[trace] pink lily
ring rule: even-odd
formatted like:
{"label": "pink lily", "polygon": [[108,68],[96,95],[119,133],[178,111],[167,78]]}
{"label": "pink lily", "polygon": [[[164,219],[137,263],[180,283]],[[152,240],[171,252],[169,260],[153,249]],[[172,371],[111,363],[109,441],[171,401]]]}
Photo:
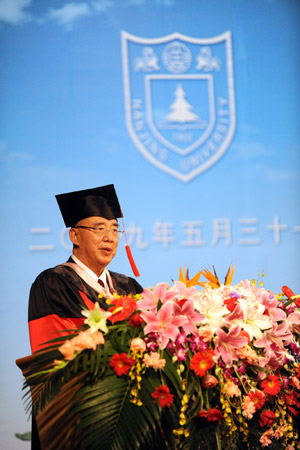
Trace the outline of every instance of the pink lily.
{"label": "pink lily", "polygon": [[174,284],[174,288],[177,292],[177,300],[184,299],[190,299],[194,298],[197,293],[199,292],[197,288],[195,286],[187,287],[184,282],[179,281],[175,281]]}
{"label": "pink lily", "polygon": [[[286,357],[286,353],[276,353],[271,349],[267,352],[266,356],[263,356],[259,358],[259,366],[268,370],[270,370],[274,371],[283,366],[285,362]],[[262,376],[263,372],[259,372],[259,376]]]}
{"label": "pink lily", "polygon": [[137,303],[137,308],[140,310],[156,310],[159,300],[162,304],[170,300],[174,300],[177,296],[177,292],[173,290],[173,289],[169,287],[168,283],[158,283],[153,290],[153,288],[148,288],[143,291],[141,299]]}
{"label": "pink lily", "polygon": [[221,356],[226,365],[231,365],[233,360],[238,360],[239,357],[236,351],[237,348],[241,348],[247,344],[247,338],[239,335],[241,330],[239,326],[235,326],[226,333],[221,329],[217,329],[216,333],[217,335],[214,340],[215,348],[215,353],[217,358]]}
{"label": "pink lily", "polygon": [[266,353],[268,352],[272,344],[275,344],[280,350],[284,352],[286,351],[284,347],[284,341],[288,345],[292,339],[292,335],[289,330],[289,325],[287,320],[279,325],[275,322],[271,330],[266,332],[263,338],[259,339],[254,342],[254,346],[260,348],[264,348]]}
{"label": "pink lily", "polygon": [[141,316],[147,324],[143,332],[146,334],[153,332],[158,334],[160,339],[160,348],[164,349],[170,340],[174,341],[180,332],[179,327],[186,323],[187,319],[185,316],[181,315],[174,316],[174,302],[168,301],[161,307],[157,313],[150,311],[142,311]]}
{"label": "pink lily", "polygon": [[260,297],[260,301],[265,307],[266,308],[265,313],[269,314],[272,318],[272,321],[276,321],[276,322],[285,320],[286,318],[286,313],[282,310],[284,309],[277,307],[280,303],[273,294],[273,295],[266,291],[262,291],[260,295],[258,296],[256,293],[256,298]]}
{"label": "pink lily", "polygon": [[287,322],[288,323],[290,332],[300,334],[300,311],[295,311],[287,316]]}
{"label": "pink lily", "polygon": [[205,319],[205,315],[194,310],[194,303],[192,299],[190,299],[185,302],[181,308],[178,304],[174,304],[174,311],[176,316],[181,316],[179,315],[185,316],[187,321],[182,326],[183,330],[184,330],[186,335],[191,334],[197,334],[197,330],[196,325],[198,325]]}

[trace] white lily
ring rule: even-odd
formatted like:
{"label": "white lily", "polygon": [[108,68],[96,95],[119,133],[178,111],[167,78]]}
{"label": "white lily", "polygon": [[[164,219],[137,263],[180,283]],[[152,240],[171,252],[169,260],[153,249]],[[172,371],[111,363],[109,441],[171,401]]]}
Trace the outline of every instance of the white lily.
{"label": "white lily", "polygon": [[243,329],[248,332],[251,342],[253,338],[260,339],[263,335],[263,330],[272,329],[272,324],[270,316],[264,314],[266,308],[260,303],[256,302],[252,302],[250,298],[245,299],[239,299],[240,305],[243,311],[244,318],[241,324],[240,324]]}
{"label": "white lily", "polygon": [[97,303],[96,301],[94,310],[88,310],[86,309],[82,311],[82,316],[83,314],[86,318],[84,322],[85,324],[89,325],[92,331],[100,330],[107,333],[108,329],[106,323],[108,317],[111,316],[111,312],[108,312],[101,309],[98,302]]}
{"label": "white lily", "polygon": [[228,309],[224,306],[222,292],[218,289],[212,289],[208,288],[204,291],[200,292],[197,296],[194,301],[194,306],[196,310],[205,315],[205,319],[202,321],[202,325],[209,325],[214,333],[218,328],[221,328],[227,324],[224,318],[228,313]]}

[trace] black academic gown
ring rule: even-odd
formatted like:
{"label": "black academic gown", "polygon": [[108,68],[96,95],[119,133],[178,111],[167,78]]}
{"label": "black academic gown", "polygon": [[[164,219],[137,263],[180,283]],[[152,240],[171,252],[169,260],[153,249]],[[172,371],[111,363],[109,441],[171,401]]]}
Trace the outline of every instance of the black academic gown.
{"label": "black academic gown", "polygon": [[[76,328],[84,323],[85,318],[82,314],[82,309],[85,308],[91,309],[96,300],[103,309],[107,309],[107,304],[100,298],[98,293],[86,282],[68,265],[61,264],[53,268],[44,271],[37,277],[31,288],[29,300],[28,320],[30,340],[32,353],[44,347],[43,343],[56,338],[58,336],[57,332],[63,330]],[[134,279],[121,274],[109,271],[114,289],[119,295],[124,295],[141,293],[143,289]],[[40,446],[35,420],[33,418],[32,431],[32,449],[39,450]],[[70,258],[69,262],[74,262]]]}
{"label": "black academic gown", "polygon": [[[85,319],[81,312],[83,308],[91,309],[97,300],[101,308],[107,309],[107,304],[99,298],[99,293],[96,291],[75,272],[72,268],[67,265],[62,264],[42,272],[37,278],[33,284],[30,292],[28,318],[31,347],[33,352],[41,348],[41,344],[53,339],[58,336],[57,332],[63,330],[75,328],[83,323]],[[136,294],[142,292],[142,288],[135,279],[126,276],[115,272],[109,272],[111,277],[114,290],[120,295]]]}

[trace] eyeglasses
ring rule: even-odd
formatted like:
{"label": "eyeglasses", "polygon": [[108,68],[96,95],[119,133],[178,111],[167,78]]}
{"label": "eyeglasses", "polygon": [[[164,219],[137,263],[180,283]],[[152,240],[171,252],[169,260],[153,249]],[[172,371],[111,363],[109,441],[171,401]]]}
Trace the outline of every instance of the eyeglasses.
{"label": "eyeglasses", "polygon": [[112,229],[105,229],[104,227],[100,227],[82,226],[76,226],[72,228],[78,228],[90,230],[94,232],[98,235],[101,236],[103,236],[108,233],[113,233],[111,234],[115,237],[119,237],[123,236],[124,232],[124,230]]}

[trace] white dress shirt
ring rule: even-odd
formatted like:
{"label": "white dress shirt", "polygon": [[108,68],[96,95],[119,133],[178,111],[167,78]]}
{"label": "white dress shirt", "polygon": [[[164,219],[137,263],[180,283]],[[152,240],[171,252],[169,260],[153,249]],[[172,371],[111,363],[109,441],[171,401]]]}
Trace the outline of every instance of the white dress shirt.
{"label": "white dress shirt", "polygon": [[103,282],[104,286],[105,289],[109,291],[110,289],[110,285],[109,287],[108,280],[111,278],[107,269],[104,269],[102,273],[99,278],[91,269],[90,269],[84,264],[73,254],[72,255],[72,259],[83,269],[97,282],[100,280]]}

